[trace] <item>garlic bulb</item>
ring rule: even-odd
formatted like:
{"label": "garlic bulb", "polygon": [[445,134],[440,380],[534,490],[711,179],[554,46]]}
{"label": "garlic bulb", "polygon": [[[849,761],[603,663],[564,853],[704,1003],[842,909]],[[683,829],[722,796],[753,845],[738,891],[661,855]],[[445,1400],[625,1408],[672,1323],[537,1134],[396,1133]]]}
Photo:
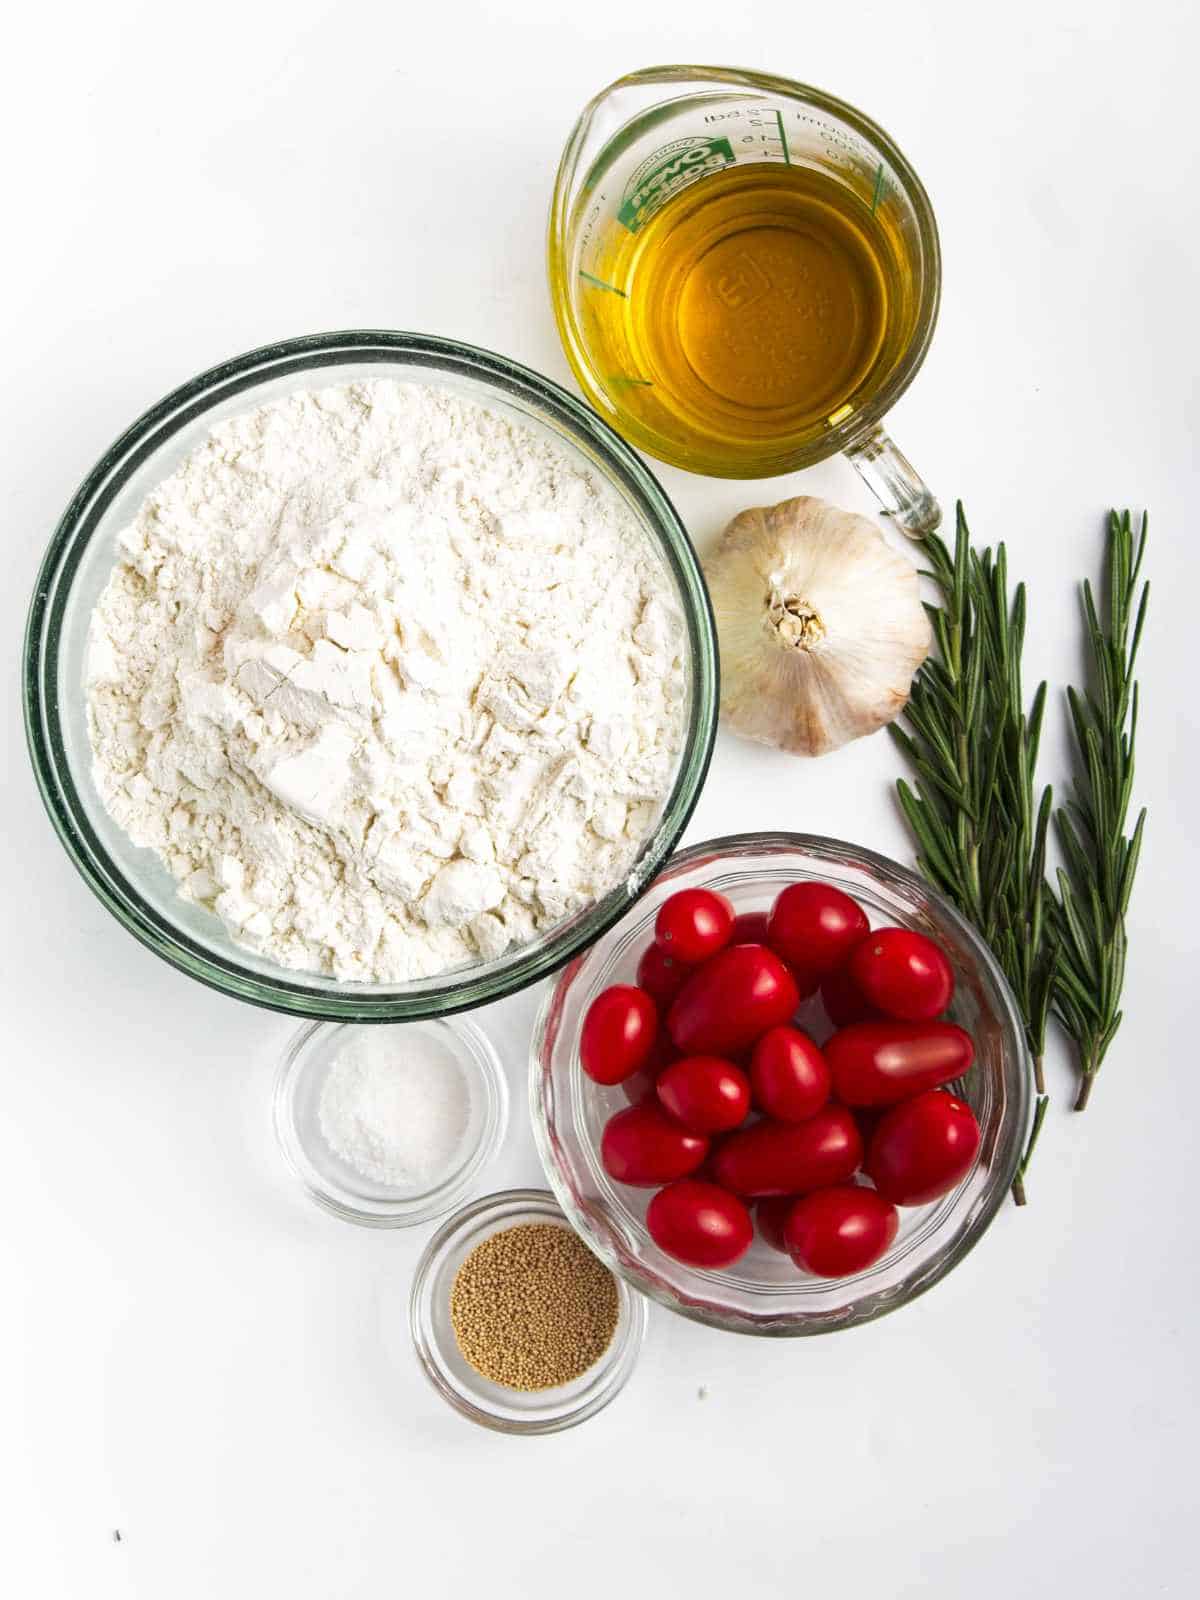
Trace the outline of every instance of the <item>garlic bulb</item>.
{"label": "garlic bulb", "polygon": [[914,673],[929,651],[932,631],[920,599],[915,567],[890,548],[873,522],[813,497],[798,497],[768,508],[751,508],[732,519],[713,555],[704,564],[716,620],[722,671],[721,712],[731,727],[748,738],[796,753],[818,756],[890,723],[906,705]]}

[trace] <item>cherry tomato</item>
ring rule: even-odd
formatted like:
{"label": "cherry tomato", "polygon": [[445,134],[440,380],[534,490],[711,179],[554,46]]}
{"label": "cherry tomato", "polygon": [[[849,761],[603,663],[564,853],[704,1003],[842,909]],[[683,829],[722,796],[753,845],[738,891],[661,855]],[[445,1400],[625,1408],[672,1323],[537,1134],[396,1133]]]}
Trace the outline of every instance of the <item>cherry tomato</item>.
{"label": "cherry tomato", "polygon": [[650,996],[635,986],[617,985],[604,990],[592,1003],[584,1019],[580,1039],[580,1057],[584,1072],[596,1082],[613,1086],[629,1077],[645,1064],[653,1049],[657,1030],[657,1010]]}
{"label": "cherry tomato", "polygon": [[656,1093],[662,1107],[691,1131],[699,1133],[723,1132],[738,1127],[745,1118],[750,1108],[750,1082],[737,1066],[715,1056],[692,1056],[680,1059],[667,1066],[658,1078]]}
{"label": "cherry tomato", "polygon": [[763,946],[742,945],[725,948],[690,977],[671,1006],[667,1024],[675,1045],[686,1054],[712,1054],[728,1056],[748,1047],[769,1028],[790,1020],[801,999],[794,979],[777,956]]}
{"label": "cherry tomato", "polygon": [[643,1068],[621,1083],[620,1088],[623,1095],[632,1106],[656,1099],[657,1074]]}
{"label": "cherry tomato", "polygon": [[657,1006],[665,1012],[691,971],[690,967],[656,943],[652,943],[644,951],[637,968],[637,985],[652,996]]}
{"label": "cherry tomato", "polygon": [[829,1069],[819,1048],[806,1033],[792,1026],[779,1026],[768,1031],[756,1043],[751,1060],[750,1077],[756,1105],[767,1115],[783,1122],[800,1122],[814,1115],[829,1099],[831,1080]]}
{"label": "cherry tomato", "polygon": [[717,1180],[713,1168],[713,1162],[716,1146],[719,1140],[719,1136],[712,1136],[710,1140],[710,1149],[707,1158],[687,1176],[711,1184],[716,1184]]}
{"label": "cherry tomato", "polygon": [[733,907],[724,896],[703,888],[681,890],[668,898],[658,910],[655,927],[655,940],[666,952],[682,962],[694,965],[706,961],[728,943],[734,921]]}
{"label": "cherry tomato", "polygon": [[857,1107],[853,1109],[853,1114],[864,1144],[864,1149],[868,1147],[872,1135],[889,1108],[882,1106],[875,1107]]}
{"label": "cherry tomato", "polygon": [[847,972],[864,998],[887,1016],[918,1022],[936,1017],[948,1007],[955,987],[950,966],[940,947],[922,934],[899,927],[876,928],[854,948],[847,963]]}
{"label": "cherry tomato", "polygon": [[636,1104],[654,1095],[659,1075],[678,1055],[664,1027],[660,1026],[648,1060],[633,1075],[622,1082],[620,1088],[630,1103]]}
{"label": "cherry tomato", "polygon": [[689,1132],[653,1102],[648,1101],[616,1112],[605,1125],[601,1141],[601,1158],[606,1171],[616,1180],[638,1187],[655,1187],[688,1175],[701,1165],[708,1153],[709,1142],[706,1137]]}
{"label": "cherry tomato", "polygon": [[803,1123],[760,1122],[727,1136],[715,1153],[712,1166],[717,1182],[738,1194],[755,1198],[798,1193],[847,1180],[857,1170],[862,1158],[862,1141],[853,1117],[845,1107],[829,1105]]}
{"label": "cherry tomato", "polygon": [[860,938],[870,930],[866,915],[852,898],[834,887],[813,880],[789,886],[779,894],[769,915],[767,944],[791,967],[819,978],[835,970]]}
{"label": "cherry tomato", "polygon": [[[729,943],[733,945],[742,944],[756,944],[770,947],[767,935],[769,916],[768,912],[753,912],[740,914],[735,920]],[[818,982],[816,975],[789,967],[802,999],[815,992]]]}
{"label": "cherry tomato", "polygon": [[829,1020],[837,1027],[843,1027],[855,1022],[878,1019],[883,1015],[862,996],[846,967],[842,966],[822,979],[820,986],[821,1000]]}
{"label": "cherry tomato", "polygon": [[980,1146],[980,1127],[970,1107],[959,1098],[935,1088],[889,1110],[871,1138],[866,1167],[880,1194],[897,1205],[918,1205],[931,1201],[953,1189],[973,1166]]}
{"label": "cherry tomato", "polygon": [[785,1219],[795,1202],[795,1197],[787,1195],[760,1199],[755,1203],[754,1214],[759,1234],[770,1248],[784,1254],[789,1254],[783,1231]]}
{"label": "cherry tomato", "polygon": [[730,939],[730,944],[743,944],[748,943],[767,944],[768,912],[750,912],[740,914],[735,918]]}
{"label": "cherry tomato", "polygon": [[685,1178],[660,1190],[650,1201],[646,1215],[647,1228],[655,1242],[668,1254],[691,1265],[714,1268],[727,1267],[743,1255],[753,1241],[753,1225],[749,1211],[740,1199],[714,1184]]}
{"label": "cherry tomato", "polygon": [[675,1046],[663,1020],[660,1024],[648,1059],[643,1070],[653,1071],[656,1075],[673,1062],[680,1059],[680,1053]]}
{"label": "cherry tomato", "polygon": [[974,1048],[970,1035],[956,1024],[938,1021],[920,1022],[882,1021],[853,1024],[833,1034],[823,1048],[832,1075],[834,1095],[849,1106],[885,1106],[963,1075],[973,1062]]}
{"label": "cherry tomato", "polygon": [[873,1190],[852,1185],[842,1185],[817,1190],[791,1204],[784,1223],[784,1241],[797,1266],[823,1277],[842,1277],[863,1271],[882,1256],[896,1237],[899,1221],[895,1206]]}

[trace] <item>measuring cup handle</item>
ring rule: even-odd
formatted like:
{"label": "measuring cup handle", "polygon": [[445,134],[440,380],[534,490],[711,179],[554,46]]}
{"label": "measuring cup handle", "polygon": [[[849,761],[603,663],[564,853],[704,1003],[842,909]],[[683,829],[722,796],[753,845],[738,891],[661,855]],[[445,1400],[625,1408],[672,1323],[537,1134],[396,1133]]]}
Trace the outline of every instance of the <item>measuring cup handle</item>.
{"label": "measuring cup handle", "polygon": [[910,538],[918,540],[935,531],[941,522],[941,509],[933,495],[907,459],[884,429],[877,424],[870,432],[845,450],[845,454],[880,502],[885,511]]}

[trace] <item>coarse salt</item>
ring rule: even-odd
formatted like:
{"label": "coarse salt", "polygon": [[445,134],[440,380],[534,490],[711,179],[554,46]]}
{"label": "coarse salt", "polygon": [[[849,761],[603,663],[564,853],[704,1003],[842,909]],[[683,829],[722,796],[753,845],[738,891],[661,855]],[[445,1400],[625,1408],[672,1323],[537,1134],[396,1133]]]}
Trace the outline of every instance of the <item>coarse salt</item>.
{"label": "coarse salt", "polygon": [[460,1064],[441,1046],[418,1030],[373,1029],[349,1040],[336,1056],[321,1091],[318,1112],[321,1131],[331,1150],[370,1182],[400,1188],[426,1188],[434,1186],[453,1169],[467,1133],[471,1110],[471,1092]]}

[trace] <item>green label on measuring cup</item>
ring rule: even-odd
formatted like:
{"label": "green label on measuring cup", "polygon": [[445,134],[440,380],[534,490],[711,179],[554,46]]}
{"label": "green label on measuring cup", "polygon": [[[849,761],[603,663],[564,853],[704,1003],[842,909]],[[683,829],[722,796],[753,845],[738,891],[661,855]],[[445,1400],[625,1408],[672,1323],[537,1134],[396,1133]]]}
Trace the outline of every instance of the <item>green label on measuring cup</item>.
{"label": "green label on measuring cup", "polygon": [[659,148],[636,169],[625,188],[617,218],[630,232],[637,232],[671,195],[697,178],[734,162],[735,158],[731,142],[725,138],[708,139],[693,137],[678,140]]}

